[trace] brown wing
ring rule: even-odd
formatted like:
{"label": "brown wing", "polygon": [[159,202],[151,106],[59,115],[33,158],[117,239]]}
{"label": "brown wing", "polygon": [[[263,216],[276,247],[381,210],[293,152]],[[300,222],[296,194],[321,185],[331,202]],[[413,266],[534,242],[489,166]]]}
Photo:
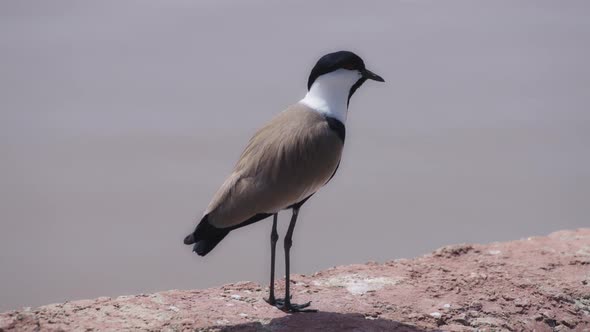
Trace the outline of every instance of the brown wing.
{"label": "brown wing", "polygon": [[329,126],[324,116],[301,104],[296,104],[278,115],[255,134],[242,154],[232,173],[214,196],[205,213],[209,214],[208,221],[215,227],[229,227],[234,226],[259,213],[273,213],[299,202],[314,193],[330,179],[339,163],[343,146],[343,142]]}

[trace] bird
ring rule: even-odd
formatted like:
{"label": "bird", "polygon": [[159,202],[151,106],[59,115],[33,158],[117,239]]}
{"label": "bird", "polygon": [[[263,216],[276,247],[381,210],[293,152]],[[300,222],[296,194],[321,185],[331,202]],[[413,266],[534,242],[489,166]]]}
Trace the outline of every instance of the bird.
{"label": "bird", "polygon": [[[230,232],[272,216],[271,243],[271,270],[268,303],[286,312],[316,312],[309,308],[310,302],[298,304],[291,302],[290,285],[290,250],[293,244],[292,237],[300,209],[306,201],[331,180],[339,166],[345,141],[347,116],[350,99],[360,86],[368,80],[384,82],[383,78],[366,68],[362,58],[350,51],[338,51],[321,56],[309,74],[306,96],[276,115],[252,136],[230,174],[214,195],[193,232],[184,238],[184,244],[193,246],[193,251],[204,257],[220,243]],[[277,230],[278,212],[284,210],[293,210],[284,241],[285,265],[285,298],[276,298],[274,289],[276,244],[279,238]]]}

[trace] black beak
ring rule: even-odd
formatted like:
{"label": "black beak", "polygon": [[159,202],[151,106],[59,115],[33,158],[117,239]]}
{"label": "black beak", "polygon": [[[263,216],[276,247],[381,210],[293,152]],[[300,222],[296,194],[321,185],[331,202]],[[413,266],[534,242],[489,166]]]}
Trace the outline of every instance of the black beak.
{"label": "black beak", "polygon": [[367,69],[365,69],[361,72],[362,74],[362,75],[365,79],[369,79],[374,80],[380,82],[385,82],[383,78]]}

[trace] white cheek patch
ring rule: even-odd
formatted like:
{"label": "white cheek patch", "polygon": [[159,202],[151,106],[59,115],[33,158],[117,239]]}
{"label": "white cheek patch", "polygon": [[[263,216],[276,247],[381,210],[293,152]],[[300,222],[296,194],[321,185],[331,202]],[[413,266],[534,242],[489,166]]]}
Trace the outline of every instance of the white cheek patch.
{"label": "white cheek patch", "polygon": [[351,88],[361,77],[361,73],[356,70],[338,69],[338,70],[319,76],[314,82],[307,94],[300,102],[320,113],[337,119],[345,125],[348,108],[348,98]]}

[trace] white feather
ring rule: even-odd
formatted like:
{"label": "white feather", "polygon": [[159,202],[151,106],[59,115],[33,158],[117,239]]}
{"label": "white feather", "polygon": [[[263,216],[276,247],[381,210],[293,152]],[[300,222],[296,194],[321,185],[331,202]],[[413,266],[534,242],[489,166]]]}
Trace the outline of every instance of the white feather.
{"label": "white feather", "polygon": [[320,113],[337,119],[345,125],[348,111],[348,98],[351,87],[361,78],[361,73],[356,70],[339,69],[332,72],[319,76],[314,82],[307,94],[300,102]]}

